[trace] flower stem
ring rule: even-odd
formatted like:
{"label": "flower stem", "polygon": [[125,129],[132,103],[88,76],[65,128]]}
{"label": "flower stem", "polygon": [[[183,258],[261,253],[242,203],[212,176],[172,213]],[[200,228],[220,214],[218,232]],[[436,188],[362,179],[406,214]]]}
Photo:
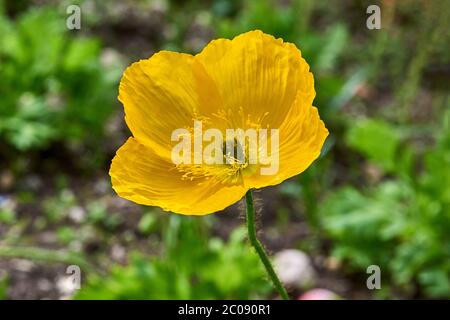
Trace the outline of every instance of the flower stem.
{"label": "flower stem", "polygon": [[246,194],[246,214],[248,234],[249,239],[251,244],[255,249],[265,267],[267,273],[276,289],[284,300],[290,300],[286,290],[283,286],[274,270],[274,269],[268,257],[268,256],[259,240],[257,238],[255,224],[255,213],[253,201],[252,191],[248,190]]}

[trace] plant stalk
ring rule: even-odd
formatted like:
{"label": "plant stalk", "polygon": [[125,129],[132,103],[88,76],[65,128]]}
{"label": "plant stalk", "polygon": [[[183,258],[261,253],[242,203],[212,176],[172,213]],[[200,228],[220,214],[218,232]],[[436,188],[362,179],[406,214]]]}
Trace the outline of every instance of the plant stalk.
{"label": "plant stalk", "polygon": [[290,300],[286,290],[279,279],[270,261],[268,256],[259,240],[257,238],[255,223],[255,213],[253,201],[252,191],[248,190],[246,194],[246,215],[248,234],[249,239],[251,244],[255,249],[261,260],[266,270],[266,271],[274,286],[284,300]]}

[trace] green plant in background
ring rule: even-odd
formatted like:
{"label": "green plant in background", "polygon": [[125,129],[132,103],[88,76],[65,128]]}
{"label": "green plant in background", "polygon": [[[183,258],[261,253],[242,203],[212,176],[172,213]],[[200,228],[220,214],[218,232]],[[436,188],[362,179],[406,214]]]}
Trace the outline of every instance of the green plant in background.
{"label": "green plant in background", "polygon": [[107,119],[114,110],[115,88],[120,70],[120,64],[114,63],[107,66],[100,61],[101,47],[96,39],[77,36],[66,29],[65,16],[56,10],[48,8],[34,9],[23,14],[13,21],[3,14],[0,6],[0,77],[2,81],[0,92],[2,99],[0,107],[0,138],[20,150],[44,147],[53,141],[93,143],[88,138],[94,136],[98,138],[102,137]]}
{"label": "green plant in background", "polygon": [[[380,266],[386,281],[385,287],[397,287],[410,294],[423,289],[428,297],[450,297],[450,221],[450,112],[446,112],[442,126],[437,134],[435,147],[431,147],[420,157],[418,150],[405,147],[398,129],[380,120],[369,120],[360,122],[348,132],[347,143],[363,154],[383,172],[388,173],[394,177],[362,192],[352,186],[343,187],[330,195],[319,209],[319,217],[323,228],[332,241],[334,255],[358,270],[364,270],[370,265],[375,264]],[[419,173],[412,164],[422,164],[424,170]]]}
{"label": "green plant in background", "polygon": [[2,274],[0,274],[0,300],[2,300],[6,299],[7,295],[8,285],[8,277]]}
{"label": "green plant in background", "polygon": [[346,138],[347,144],[361,153],[387,173],[399,174],[403,173],[407,175],[411,174],[412,158],[413,154],[410,148],[403,147],[402,142],[406,137],[399,129],[382,120],[372,119],[358,122],[348,129]]}
{"label": "green plant in background", "polygon": [[48,222],[53,223],[60,222],[67,217],[69,209],[76,204],[76,200],[75,196],[71,190],[67,189],[62,189],[57,196],[46,199],[43,203],[43,207],[45,216]]}
{"label": "green plant in background", "polygon": [[264,0],[260,1],[247,1],[242,3],[243,8],[236,17],[223,18],[220,13],[217,30],[219,37],[230,38],[249,30],[258,29],[298,45],[304,57],[308,60],[315,75],[317,96],[314,102],[324,114],[325,118],[335,117],[335,111],[340,108],[354,96],[358,87],[364,82],[367,76],[367,71],[363,67],[351,71],[352,76],[346,79],[345,74],[335,72],[345,54],[351,54],[351,48],[349,48],[349,33],[347,25],[341,22],[333,24],[323,30],[313,30],[309,23],[314,10],[320,9],[324,4],[308,0],[293,0],[289,6],[284,6],[275,0]]}
{"label": "green plant in background", "polygon": [[164,237],[162,247],[166,249],[161,255],[150,258],[136,253],[131,256],[128,266],[112,266],[108,277],[92,275],[82,287],[76,298],[81,299],[246,299],[266,296],[270,291],[271,287],[264,278],[264,271],[261,266],[257,255],[249,249],[245,242],[245,229],[237,228],[226,242],[216,238],[209,239],[206,228],[199,219],[183,217],[172,216],[162,233]]}
{"label": "green plant in background", "polygon": [[1,206],[1,202],[0,205],[0,223],[7,225],[13,225],[16,221],[17,220],[16,213],[13,208],[3,207]]}
{"label": "green plant in background", "polygon": [[243,3],[243,8],[237,19],[223,19],[218,26],[218,33],[225,38],[231,39],[241,33],[257,28],[262,30],[277,37],[282,37],[287,41],[293,40],[298,34],[301,24],[297,24],[300,10],[298,9],[299,1],[295,1],[293,6],[282,6],[275,4],[275,1],[269,0],[262,0],[260,1],[247,1]]}

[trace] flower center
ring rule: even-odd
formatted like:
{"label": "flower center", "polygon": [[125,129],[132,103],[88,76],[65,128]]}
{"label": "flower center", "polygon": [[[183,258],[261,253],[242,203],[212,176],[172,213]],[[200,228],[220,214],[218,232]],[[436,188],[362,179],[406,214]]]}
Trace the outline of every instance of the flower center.
{"label": "flower center", "polygon": [[224,183],[236,184],[237,183],[242,183],[242,171],[248,167],[248,146],[243,147],[236,139],[234,140],[228,140],[224,142],[222,146],[223,164],[180,164],[176,166],[179,171],[183,173],[182,178],[184,180],[192,180],[200,178],[204,178],[208,179],[213,177]]}

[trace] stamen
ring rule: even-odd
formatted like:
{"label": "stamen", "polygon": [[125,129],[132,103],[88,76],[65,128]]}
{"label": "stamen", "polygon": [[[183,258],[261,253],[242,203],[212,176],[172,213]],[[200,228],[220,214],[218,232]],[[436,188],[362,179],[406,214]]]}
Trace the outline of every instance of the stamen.
{"label": "stamen", "polygon": [[[228,141],[223,144],[222,152],[223,154],[223,164],[217,164],[208,165],[204,164],[179,164],[175,167],[179,172],[183,173],[182,178],[184,180],[188,180],[192,181],[196,179],[204,178],[208,179],[214,177],[222,183],[229,183],[234,184],[242,182],[242,171],[248,167],[248,145],[244,150],[238,141]],[[231,150],[230,146],[234,147]]]}

